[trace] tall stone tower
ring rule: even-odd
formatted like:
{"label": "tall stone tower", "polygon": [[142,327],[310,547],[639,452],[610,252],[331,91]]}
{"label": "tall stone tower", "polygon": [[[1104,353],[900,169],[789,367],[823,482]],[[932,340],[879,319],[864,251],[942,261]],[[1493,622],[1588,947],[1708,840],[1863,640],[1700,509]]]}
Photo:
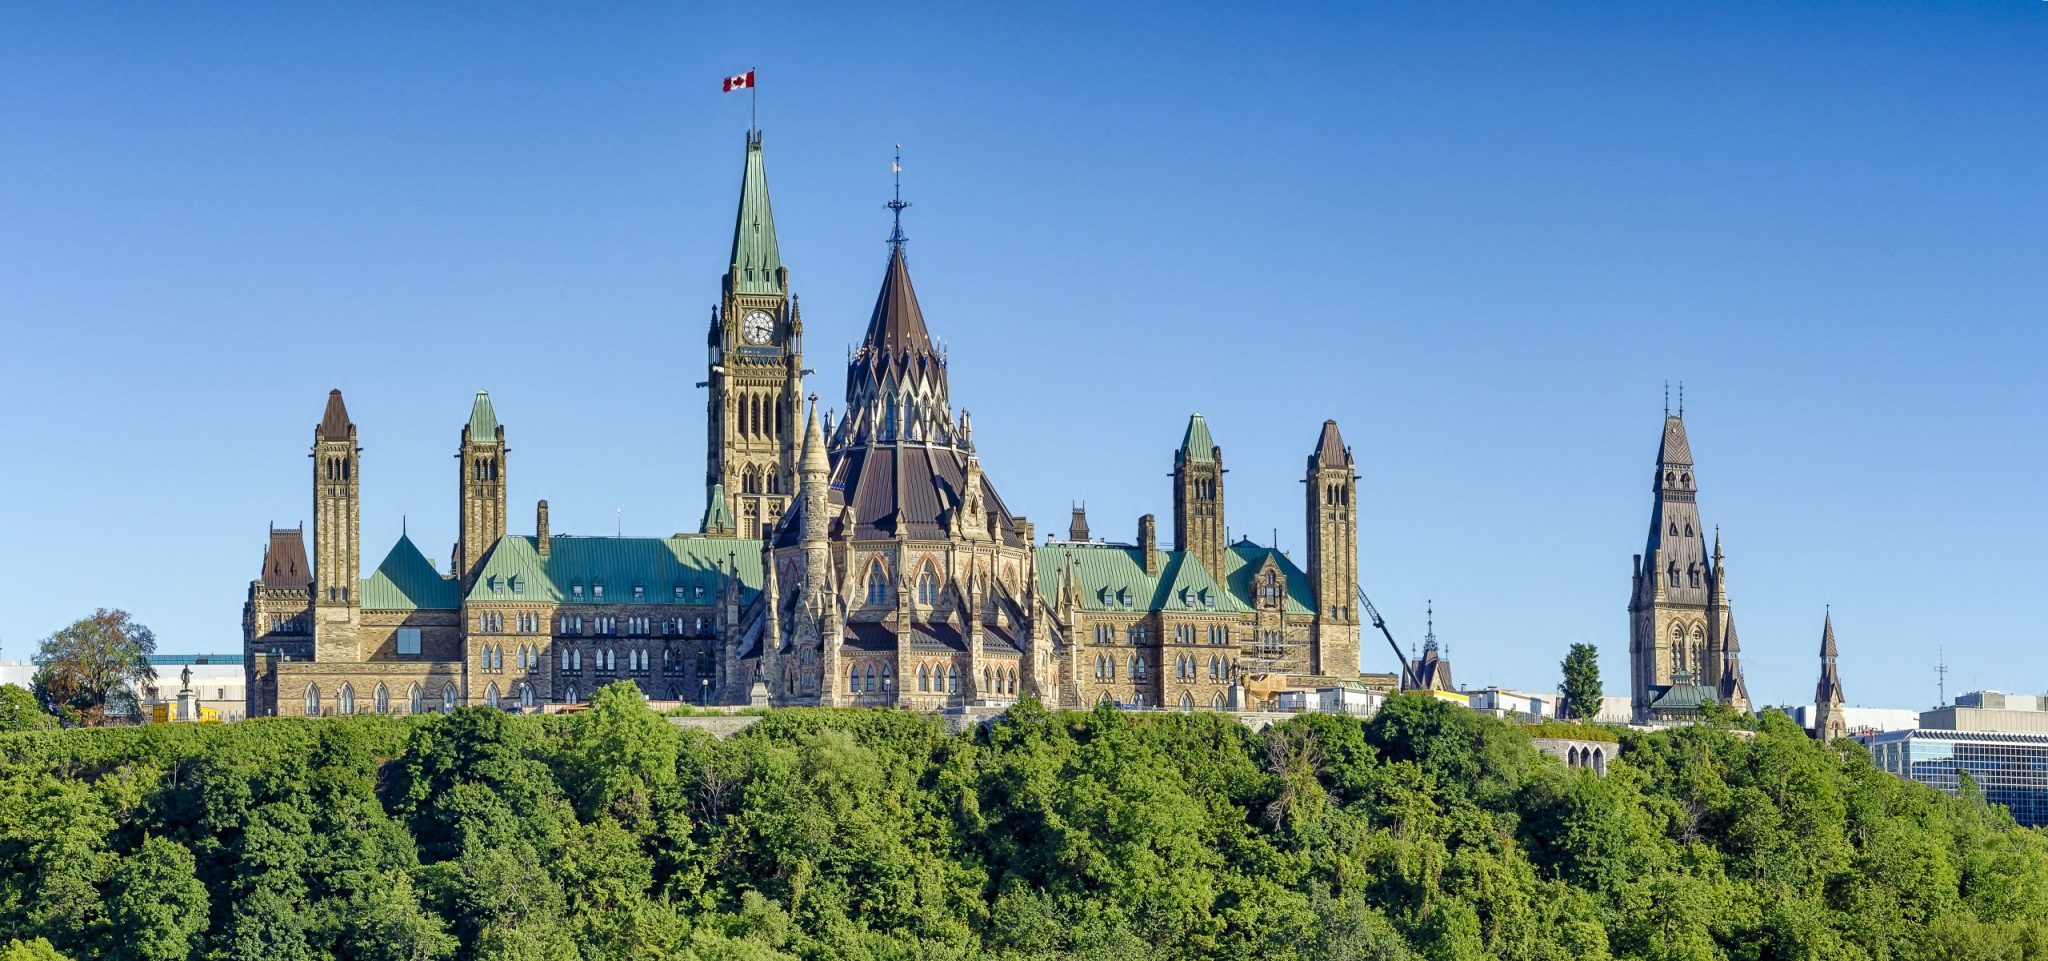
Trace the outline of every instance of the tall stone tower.
{"label": "tall stone tower", "polygon": [[1680,673],[1713,692],[1742,687],[1739,674],[1724,686],[1730,668],[1724,641],[1733,620],[1722,577],[1718,542],[1710,559],[1697,503],[1694,464],[1681,409],[1676,416],[1667,412],[1653,485],[1655,498],[1644,552],[1635,558],[1629,609],[1632,713],[1639,724],[1650,721],[1654,704]]}
{"label": "tall stone tower", "polygon": [[1847,728],[1844,713],[1844,693],[1837,669],[1837,647],[1830,611],[1824,616],[1823,638],[1820,653],[1821,671],[1816,691],[1814,720],[1812,731],[1814,737],[1824,742],[1830,741],[1847,736]]}
{"label": "tall stone tower", "polygon": [[795,490],[798,450],[802,440],[797,418],[801,412],[802,324],[779,253],[758,130],[749,132],[729,268],[723,278],[721,305],[713,315],[708,336],[709,366],[707,501],[722,494],[736,535],[759,539],[787,509]]}
{"label": "tall stone tower", "polygon": [[1358,541],[1355,464],[1350,448],[1345,445],[1334,420],[1325,420],[1315,451],[1308,457],[1306,478],[1307,531],[1309,552],[1307,573],[1316,593],[1315,618],[1312,629],[1313,672],[1320,675],[1347,677],[1359,673],[1359,629],[1355,604],[1358,587]]}
{"label": "tall stone tower", "polygon": [[1221,578],[1227,574],[1223,567],[1226,548],[1226,535],[1222,456],[1220,447],[1214,443],[1204,416],[1196,412],[1190,418],[1183,441],[1174,458],[1174,505],[1175,547],[1193,554],[1212,577]]}
{"label": "tall stone tower", "polygon": [[497,419],[487,391],[478,390],[469,420],[462,429],[458,458],[460,462],[459,497],[459,537],[456,549],[456,572],[465,591],[470,587],[488,551],[504,535],[506,527],[506,460],[505,431]]}
{"label": "tall stone tower", "polygon": [[349,418],[340,390],[331,391],[321,420],[316,427],[312,451],[315,530],[314,639],[315,660],[357,660],[356,637],[359,620],[358,580],[360,576],[360,478],[356,428]]}

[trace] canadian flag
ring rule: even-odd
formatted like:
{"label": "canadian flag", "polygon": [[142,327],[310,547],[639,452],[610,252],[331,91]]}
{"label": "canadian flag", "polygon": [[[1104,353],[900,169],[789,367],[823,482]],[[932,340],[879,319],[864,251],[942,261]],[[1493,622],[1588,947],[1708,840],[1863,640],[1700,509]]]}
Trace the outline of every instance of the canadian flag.
{"label": "canadian flag", "polygon": [[755,70],[750,70],[743,74],[726,77],[723,81],[723,93],[743,89],[755,87]]}

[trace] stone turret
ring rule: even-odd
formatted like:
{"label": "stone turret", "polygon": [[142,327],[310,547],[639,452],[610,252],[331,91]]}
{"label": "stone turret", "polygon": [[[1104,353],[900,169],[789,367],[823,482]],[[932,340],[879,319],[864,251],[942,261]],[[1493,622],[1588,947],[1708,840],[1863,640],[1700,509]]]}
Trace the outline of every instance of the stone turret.
{"label": "stone turret", "polygon": [[507,491],[505,429],[498,421],[488,393],[480,389],[475,396],[469,420],[462,429],[457,457],[460,465],[458,491],[460,507],[457,550],[457,573],[465,590],[472,585],[487,553],[505,533]]}

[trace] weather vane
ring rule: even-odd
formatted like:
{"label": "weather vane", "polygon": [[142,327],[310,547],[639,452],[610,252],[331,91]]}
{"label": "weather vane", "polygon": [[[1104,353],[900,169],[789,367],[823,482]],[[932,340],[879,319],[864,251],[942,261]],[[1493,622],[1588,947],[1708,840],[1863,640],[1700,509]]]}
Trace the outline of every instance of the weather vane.
{"label": "weather vane", "polygon": [[912,204],[901,200],[901,144],[898,143],[892,165],[892,172],[894,176],[894,198],[884,206],[891,210],[894,218],[892,232],[887,242],[893,246],[900,248],[907,239],[901,228],[901,212]]}

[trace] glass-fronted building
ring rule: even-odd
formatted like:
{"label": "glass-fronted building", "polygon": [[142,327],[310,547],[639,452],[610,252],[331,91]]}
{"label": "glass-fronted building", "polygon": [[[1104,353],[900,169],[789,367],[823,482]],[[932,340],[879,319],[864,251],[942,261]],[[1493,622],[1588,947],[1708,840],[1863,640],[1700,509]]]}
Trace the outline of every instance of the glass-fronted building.
{"label": "glass-fronted building", "polygon": [[2048,826],[2048,733],[1923,729],[1861,735],[1859,739],[1869,747],[1878,766],[1891,773],[1956,794],[1962,771],[1967,771],[1989,802],[2006,806],[2019,824],[2032,827]]}

